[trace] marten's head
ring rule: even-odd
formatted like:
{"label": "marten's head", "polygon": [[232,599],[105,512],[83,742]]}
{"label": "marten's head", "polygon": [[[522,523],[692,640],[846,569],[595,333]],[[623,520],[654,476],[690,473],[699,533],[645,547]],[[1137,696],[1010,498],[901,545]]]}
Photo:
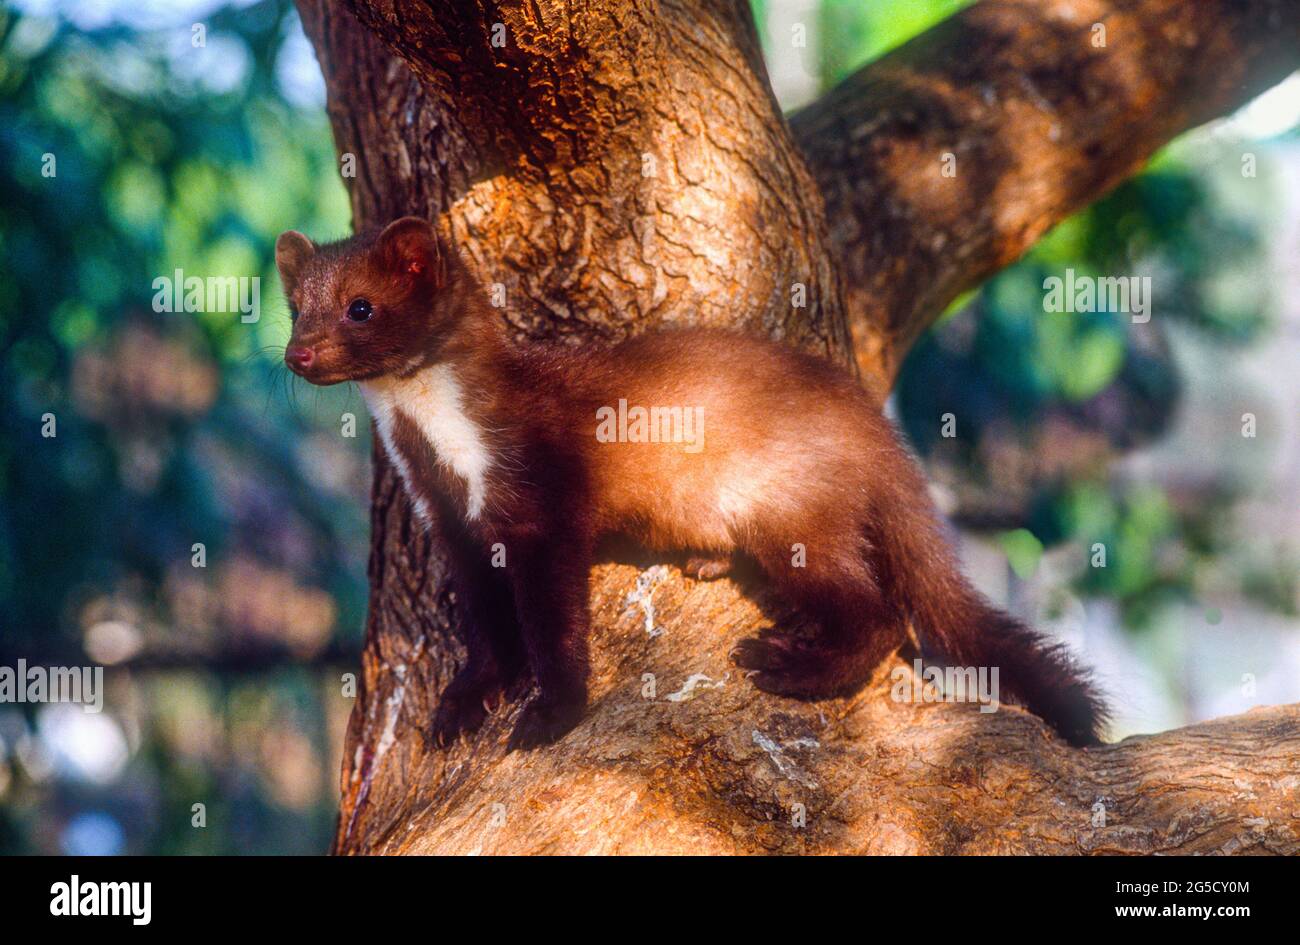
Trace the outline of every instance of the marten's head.
{"label": "marten's head", "polygon": [[298,231],[283,232],[276,241],[276,261],[288,301],[293,325],[284,360],[290,369],[314,384],[327,385],[349,380],[368,380],[415,370],[439,348],[439,339],[450,333],[458,313],[446,293],[449,273],[457,262],[429,220],[407,216],[378,231],[319,246]]}

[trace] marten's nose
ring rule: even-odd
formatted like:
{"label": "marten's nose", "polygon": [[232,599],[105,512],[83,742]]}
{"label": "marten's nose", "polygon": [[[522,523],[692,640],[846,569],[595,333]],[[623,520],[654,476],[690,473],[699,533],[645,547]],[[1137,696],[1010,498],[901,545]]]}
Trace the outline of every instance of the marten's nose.
{"label": "marten's nose", "polygon": [[307,370],[314,360],[314,352],[311,348],[300,346],[289,346],[285,352],[285,361],[290,368],[296,371]]}

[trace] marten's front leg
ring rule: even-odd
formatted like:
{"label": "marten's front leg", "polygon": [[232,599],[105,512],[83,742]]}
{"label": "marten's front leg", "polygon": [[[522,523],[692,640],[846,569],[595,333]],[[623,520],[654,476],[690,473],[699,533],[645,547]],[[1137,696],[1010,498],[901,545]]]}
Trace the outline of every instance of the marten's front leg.
{"label": "marten's front leg", "polygon": [[538,540],[513,549],[509,570],[525,647],[540,691],[537,697],[526,706],[510,738],[509,749],[526,749],[557,741],[581,720],[587,701],[589,616],[588,611],[588,587],[591,553],[586,542],[571,536],[562,539]]}
{"label": "marten's front leg", "polygon": [[481,726],[491,706],[500,701],[505,690],[527,664],[516,618],[511,589],[504,570],[492,567],[487,556],[466,545],[451,550],[452,587],[456,595],[456,610],[468,655],[467,663],[448,685],[442,696],[432,728],[433,738],[438,745],[450,744],[463,732],[473,732]]}

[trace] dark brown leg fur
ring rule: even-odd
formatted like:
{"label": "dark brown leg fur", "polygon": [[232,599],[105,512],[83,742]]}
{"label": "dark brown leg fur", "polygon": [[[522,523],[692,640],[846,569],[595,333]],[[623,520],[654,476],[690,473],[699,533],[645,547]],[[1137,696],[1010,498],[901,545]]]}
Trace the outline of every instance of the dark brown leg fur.
{"label": "dark brown leg fur", "polygon": [[510,738],[509,750],[527,749],[556,741],[579,723],[586,708],[588,668],[588,584],[591,553],[582,541],[563,541],[516,549],[510,569],[516,606],[528,655],[541,692],[526,706]]}
{"label": "dark brown leg fur", "polygon": [[432,739],[439,745],[449,744],[461,734],[475,731],[480,727],[491,707],[500,701],[504,691],[518,676],[526,664],[510,588],[503,570],[492,568],[487,560],[462,550],[459,554],[453,552],[453,577],[464,640],[468,653],[467,663],[449,684],[442,696],[431,730]]}
{"label": "dark brown leg fur", "polygon": [[803,613],[817,618],[820,630],[811,641],[776,633],[740,642],[732,656],[737,665],[756,672],[752,680],[758,688],[780,695],[808,699],[848,695],[862,688],[878,665],[902,643],[905,634],[904,621],[887,602],[863,558],[863,544],[851,534],[834,541],[831,535],[808,547],[804,567],[792,566],[787,544],[779,543],[754,555],[783,598]]}

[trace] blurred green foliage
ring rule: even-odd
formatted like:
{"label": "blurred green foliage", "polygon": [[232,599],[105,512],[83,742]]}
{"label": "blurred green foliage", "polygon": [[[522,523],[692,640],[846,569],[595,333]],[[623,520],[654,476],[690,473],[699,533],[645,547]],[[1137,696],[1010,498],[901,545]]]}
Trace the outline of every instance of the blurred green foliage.
{"label": "blurred green foliage", "polygon": [[820,50],[822,86],[829,87],[840,81],[856,69],[969,5],[973,0],[924,0],[912,3],[863,3],[856,0],[825,0],[817,9],[817,34]]}
{"label": "blurred green foliage", "polygon": [[[0,277],[0,491],[0,664],[28,654],[79,664],[86,634],[124,619],[142,630],[144,653],[193,655],[196,672],[154,674],[134,680],[144,704],[136,751],[113,791],[50,774],[56,799],[16,784],[15,751],[40,752],[40,742],[12,726],[0,729],[0,784],[10,788],[0,815],[0,848],[58,852],[75,811],[98,805],[127,827],[120,849],[171,852],[321,851],[329,841],[334,794],[320,672],[285,671],[252,680],[203,668],[205,660],[356,651],[364,612],[364,476],[367,428],[358,398],[345,391],[314,392],[311,408],[298,404],[278,361],[288,326],[271,252],[276,233],[293,226],[325,235],[346,231],[348,211],[323,110],[286,102],[276,70],[298,23],[289,2],[260,2],[207,15],[205,45],[193,46],[189,20],[144,33],[116,21],[88,33],[58,19],[0,12],[0,163],[5,179],[0,229],[5,265]],[[243,275],[261,278],[261,318],[247,325],[237,312],[154,313],[152,281],[181,267],[187,275]],[[231,740],[251,698],[270,698],[257,738],[306,736],[315,744],[315,795],[278,801],[257,750]],[[231,613],[229,590],[249,574],[282,576],[269,590],[314,611],[322,632],[315,640],[280,642],[275,611]],[[162,704],[145,692],[189,702],[184,724],[227,733],[188,758],[166,734]],[[345,408],[361,415],[350,465],[313,447],[321,430],[335,431]],[[190,829],[190,803],[206,799],[212,830]],[[343,466],[351,480],[323,488],[321,465]],[[190,568],[194,542],[206,545],[207,569]],[[331,685],[334,714],[347,710]],[[41,435],[51,415],[57,436]]]}
{"label": "blurred green foliage", "polygon": [[[1156,484],[1118,479],[1106,458],[1156,438],[1167,429],[1177,408],[1182,381],[1165,333],[1171,328],[1184,327],[1228,350],[1254,342],[1267,324],[1268,299],[1261,234],[1257,229],[1266,195],[1254,209],[1228,207],[1213,191],[1213,174],[1167,151],[1148,169],[1087,210],[1059,225],[1016,265],[1002,271],[954,308],[940,327],[916,344],[896,387],[898,410],[913,442],[930,460],[950,463],[957,475],[994,494],[1023,496],[1001,541],[1019,575],[1027,535],[1046,547],[1072,541],[1087,549],[1100,542],[1107,548],[1106,567],[1081,567],[1076,589],[1117,600],[1128,625],[1142,629],[1166,602],[1196,600],[1210,575],[1206,560],[1224,552],[1225,524],[1240,484],[1225,483],[1174,504]],[[1063,276],[1068,268],[1079,277],[1150,276],[1156,303],[1152,322],[1135,325],[1127,312],[1044,312],[1045,279]],[[1069,443],[1053,445],[1059,467],[1008,473],[990,469],[985,459],[1002,439],[1028,452],[1042,447],[1035,437],[1049,416],[1069,426],[1081,442],[1096,436],[1107,449],[1081,449],[1077,463],[1068,462]],[[1267,564],[1230,575],[1229,584],[1272,586],[1287,567]],[[956,436],[945,442],[938,417],[954,413]],[[1285,595],[1255,596],[1270,605],[1292,608]],[[1243,288],[1227,294],[1215,291],[1225,281]]]}

